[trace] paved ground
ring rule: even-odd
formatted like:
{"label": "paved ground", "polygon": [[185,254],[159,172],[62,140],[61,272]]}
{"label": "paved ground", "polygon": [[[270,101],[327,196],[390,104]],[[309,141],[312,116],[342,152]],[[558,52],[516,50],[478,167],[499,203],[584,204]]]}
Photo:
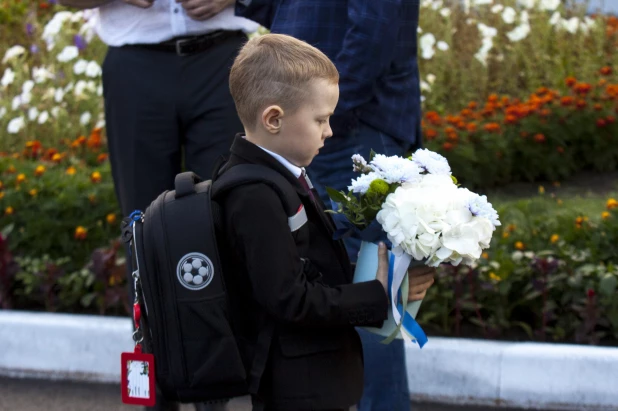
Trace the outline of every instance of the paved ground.
{"label": "paved ground", "polygon": [[[119,385],[108,385],[45,381],[41,380],[27,380],[0,378],[0,411],[135,411],[141,408],[121,404]],[[412,404],[411,409],[415,411],[490,411],[493,409],[483,408],[472,408],[447,406],[427,404]],[[250,404],[245,398],[233,402],[230,411],[250,411]],[[183,406],[182,411],[194,411],[191,406]],[[503,408],[499,411],[508,411]]]}

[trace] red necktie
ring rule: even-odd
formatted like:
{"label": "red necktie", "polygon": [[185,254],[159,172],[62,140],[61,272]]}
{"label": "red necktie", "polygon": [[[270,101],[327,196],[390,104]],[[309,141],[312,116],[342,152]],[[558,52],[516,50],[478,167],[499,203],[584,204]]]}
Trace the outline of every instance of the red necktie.
{"label": "red necktie", "polygon": [[315,199],[314,195],[307,181],[307,180],[304,170],[303,172],[299,177],[298,179],[301,185],[307,192],[314,203],[316,202]]}

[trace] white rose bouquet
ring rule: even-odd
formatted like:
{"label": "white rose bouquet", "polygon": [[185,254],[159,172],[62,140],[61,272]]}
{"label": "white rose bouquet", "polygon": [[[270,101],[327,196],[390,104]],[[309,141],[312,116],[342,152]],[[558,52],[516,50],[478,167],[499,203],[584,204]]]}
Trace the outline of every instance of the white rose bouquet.
{"label": "white rose bouquet", "polygon": [[368,163],[360,154],[352,157],[354,170],[362,175],[352,181],[348,193],[327,189],[330,197],[338,206],[334,217],[343,228],[337,231],[336,238],[352,235],[363,240],[356,268],[354,282],[374,280],[377,267],[377,242],[384,240],[391,248],[388,292],[392,306],[386,323],[382,328],[370,330],[386,337],[388,342],[395,338],[414,339],[422,346],[426,341],[426,336],[414,319],[420,306],[421,301],[408,304],[406,300],[408,286],[407,271],[411,264],[424,264],[435,267],[443,263],[471,265],[481,257],[482,250],[489,247],[493,232],[500,224],[498,214],[485,197],[458,186],[447,161],[443,156],[426,149],[419,149],[409,158],[394,156],[389,157],[373,153]]}

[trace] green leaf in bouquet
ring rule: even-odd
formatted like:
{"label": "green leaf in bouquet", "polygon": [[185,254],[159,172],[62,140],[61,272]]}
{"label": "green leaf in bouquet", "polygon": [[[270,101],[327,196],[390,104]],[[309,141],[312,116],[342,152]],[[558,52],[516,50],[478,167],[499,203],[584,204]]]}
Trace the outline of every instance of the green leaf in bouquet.
{"label": "green leaf in bouquet", "polygon": [[347,204],[347,199],[346,195],[342,192],[334,189],[330,187],[326,187],[326,189],[327,193],[331,199],[337,203],[343,204]]}
{"label": "green leaf in bouquet", "polygon": [[377,154],[372,148],[370,151],[370,153],[369,157],[368,162],[371,162]]}

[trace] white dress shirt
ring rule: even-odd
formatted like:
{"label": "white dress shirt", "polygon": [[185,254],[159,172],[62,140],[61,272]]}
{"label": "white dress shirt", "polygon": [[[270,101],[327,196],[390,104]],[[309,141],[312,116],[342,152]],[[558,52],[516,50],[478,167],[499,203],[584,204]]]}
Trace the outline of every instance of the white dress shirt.
{"label": "white dress shirt", "polygon": [[190,18],[186,13],[183,7],[174,0],[155,0],[150,8],[144,9],[130,5],[120,0],[116,0],[100,7],[99,6],[96,26],[99,37],[109,46],[120,46],[130,44],[147,44],[159,43],[176,37],[198,35],[218,30],[241,30],[247,33],[255,32],[260,25],[250,20],[235,16],[233,7],[226,8],[218,14],[205,21],[197,21]]}

